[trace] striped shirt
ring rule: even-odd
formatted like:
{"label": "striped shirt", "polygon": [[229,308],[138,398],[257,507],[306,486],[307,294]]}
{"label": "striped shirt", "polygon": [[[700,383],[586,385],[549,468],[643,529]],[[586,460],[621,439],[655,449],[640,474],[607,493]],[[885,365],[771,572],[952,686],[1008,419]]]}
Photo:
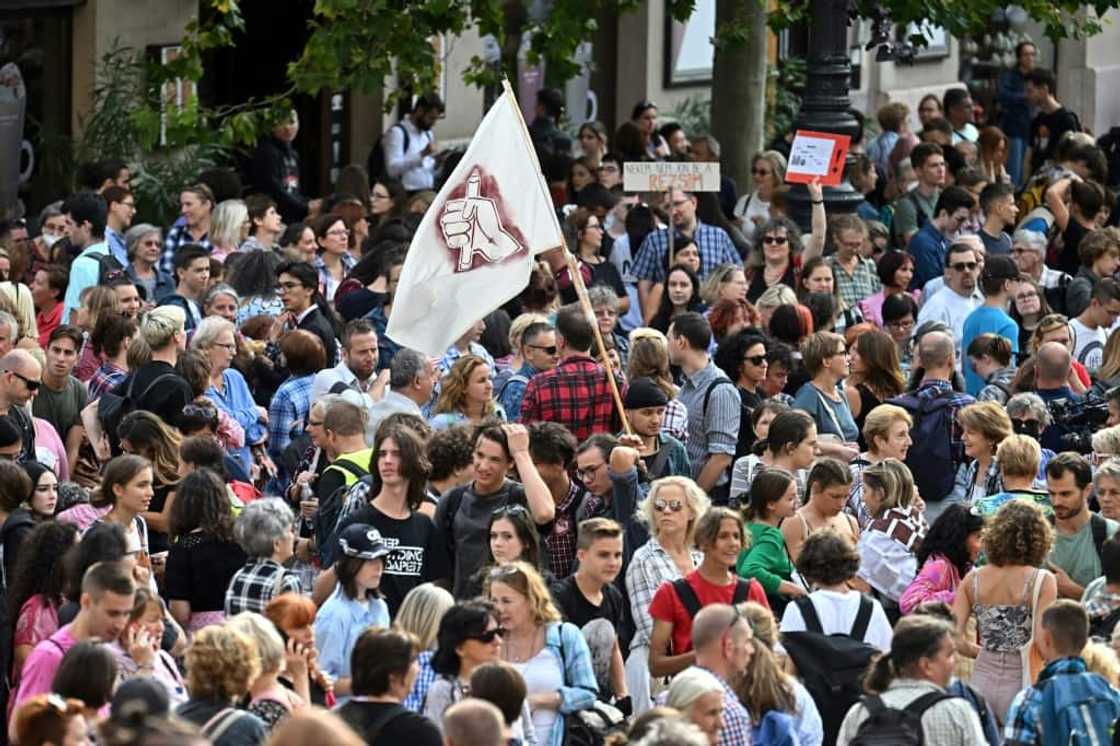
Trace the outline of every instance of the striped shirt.
{"label": "striped shirt", "polygon": [[[685,374],[683,384],[676,398],[688,409],[688,439],[686,446],[695,478],[700,474],[711,454],[723,454],[734,456],[737,445],[741,411],[741,402],[737,388],[724,372],[709,360],[706,367],[692,374]],[[715,484],[722,485],[730,479],[726,471]],[[715,384],[722,379],[728,384]]]}

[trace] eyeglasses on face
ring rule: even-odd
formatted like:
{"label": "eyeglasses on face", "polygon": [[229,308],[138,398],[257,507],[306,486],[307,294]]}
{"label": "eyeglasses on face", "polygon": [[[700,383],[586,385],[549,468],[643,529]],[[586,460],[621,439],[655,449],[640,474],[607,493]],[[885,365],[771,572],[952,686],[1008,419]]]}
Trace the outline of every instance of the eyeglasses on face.
{"label": "eyeglasses on face", "polygon": [[978,262],[959,262],[949,265],[950,268],[957,272],[972,271],[976,270],[978,266]]}
{"label": "eyeglasses on face", "polygon": [[594,478],[597,472],[606,465],[605,460],[594,466],[585,468],[577,468],[575,473],[578,479],[585,482]]}
{"label": "eyeglasses on face", "polygon": [[788,243],[788,236],[766,236],[762,238],[762,242],[766,245],[780,245]]}
{"label": "eyeglasses on face", "polygon": [[671,512],[676,513],[684,510],[684,503],[679,499],[670,499],[656,498],[653,503],[653,507],[656,512]]}
{"label": "eyeglasses on face", "polygon": [[551,356],[555,356],[558,349],[556,345],[552,345],[546,346],[529,344],[527,346],[533,349],[539,350]]}
{"label": "eyeglasses on face", "polygon": [[756,355],[756,356],[743,357],[744,362],[748,362],[757,367],[761,367],[766,361],[766,355]]}
{"label": "eyeglasses on face", "polygon": [[28,389],[33,392],[38,390],[41,385],[41,381],[31,379],[15,371],[7,371],[25,383]]}

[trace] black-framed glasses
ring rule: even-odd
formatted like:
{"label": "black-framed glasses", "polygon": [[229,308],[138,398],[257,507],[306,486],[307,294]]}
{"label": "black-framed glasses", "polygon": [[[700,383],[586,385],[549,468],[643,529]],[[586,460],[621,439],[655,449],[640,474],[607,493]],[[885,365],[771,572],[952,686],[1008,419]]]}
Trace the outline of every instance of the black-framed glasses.
{"label": "black-framed glasses", "polygon": [[508,631],[499,626],[495,628],[486,630],[481,633],[472,635],[468,635],[466,639],[473,640],[486,644],[490,644],[497,638],[503,637]]}
{"label": "black-framed glasses", "polygon": [[34,392],[38,390],[42,384],[42,382],[31,379],[15,371],[10,370],[9,373],[23,381],[29,390]]}
{"label": "black-framed glasses", "polygon": [[584,468],[577,468],[575,472],[578,479],[585,482],[594,478],[595,474],[607,463],[604,461],[592,467]]}
{"label": "black-framed glasses", "polygon": [[757,355],[745,357],[742,359],[746,362],[748,362],[757,367],[761,367],[766,361],[766,355]]}

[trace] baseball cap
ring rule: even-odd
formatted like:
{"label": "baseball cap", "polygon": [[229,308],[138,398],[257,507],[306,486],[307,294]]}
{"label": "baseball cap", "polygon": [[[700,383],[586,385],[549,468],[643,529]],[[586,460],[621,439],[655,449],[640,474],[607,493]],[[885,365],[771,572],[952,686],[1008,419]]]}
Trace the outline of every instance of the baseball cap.
{"label": "baseball cap", "polygon": [[366,560],[371,560],[385,557],[392,551],[383,538],[378,530],[367,524],[352,524],[341,532],[338,540],[340,549],[343,555]]}

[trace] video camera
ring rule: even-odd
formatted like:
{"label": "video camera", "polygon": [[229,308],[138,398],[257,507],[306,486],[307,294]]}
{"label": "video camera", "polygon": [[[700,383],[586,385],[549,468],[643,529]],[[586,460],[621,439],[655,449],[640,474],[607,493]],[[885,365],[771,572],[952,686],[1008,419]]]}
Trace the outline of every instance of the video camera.
{"label": "video camera", "polygon": [[1061,399],[1049,402],[1047,406],[1053,422],[1050,428],[1056,428],[1060,433],[1058,440],[1061,448],[1055,449],[1062,451],[1069,450],[1084,454],[1092,453],[1092,435],[1106,425],[1109,415],[1108,405],[1110,390],[1105,396],[1091,395],[1079,400]]}

